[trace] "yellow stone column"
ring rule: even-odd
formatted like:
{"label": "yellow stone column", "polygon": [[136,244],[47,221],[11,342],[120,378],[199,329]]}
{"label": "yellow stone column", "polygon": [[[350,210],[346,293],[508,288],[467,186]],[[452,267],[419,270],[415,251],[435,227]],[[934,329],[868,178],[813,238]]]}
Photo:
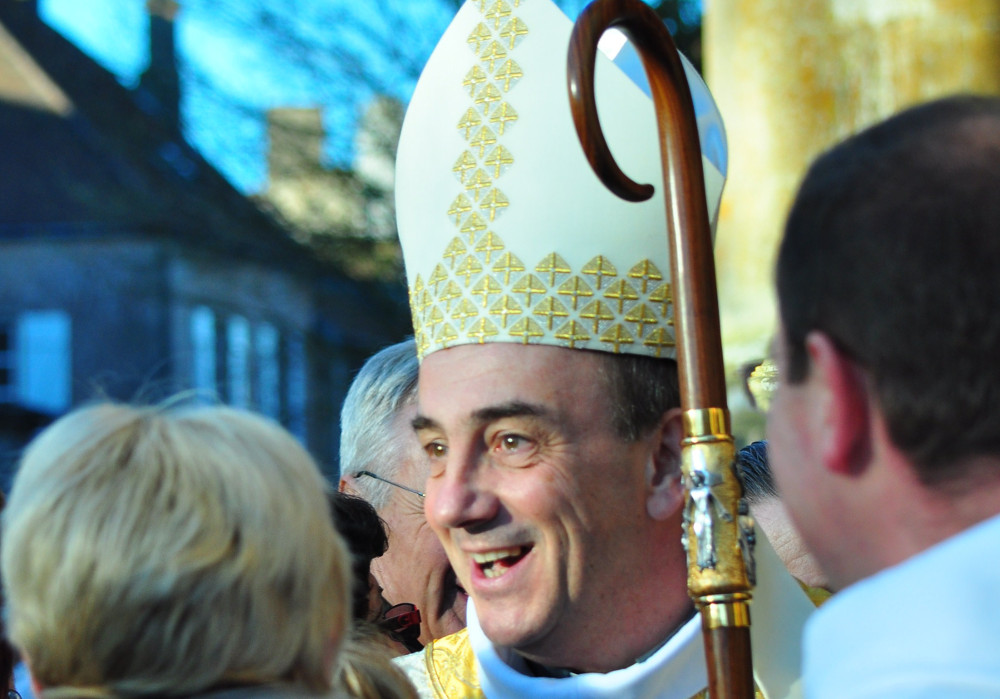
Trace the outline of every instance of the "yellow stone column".
{"label": "yellow stone column", "polygon": [[728,184],[723,198],[716,247],[724,344],[727,363],[731,369],[764,353],[774,329],[773,258],[781,228],[797,184],[814,156],[838,140],[909,105],[958,91],[1000,93],[1000,0],[705,0],[704,41],[706,78],[726,121],[730,156]]}

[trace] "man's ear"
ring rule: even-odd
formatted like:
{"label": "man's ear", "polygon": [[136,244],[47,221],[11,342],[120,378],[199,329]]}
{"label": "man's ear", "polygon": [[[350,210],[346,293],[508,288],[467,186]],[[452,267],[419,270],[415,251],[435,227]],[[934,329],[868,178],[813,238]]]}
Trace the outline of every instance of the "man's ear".
{"label": "man's ear", "polygon": [[655,520],[665,520],[675,513],[683,503],[683,486],[680,455],[683,432],[682,411],[678,408],[673,408],[665,413],[651,437],[651,450],[646,468],[647,492],[647,513]]}
{"label": "man's ear", "polygon": [[338,490],[342,493],[358,496],[360,495],[354,483],[355,479],[350,476],[341,476],[339,483]]}
{"label": "man's ear", "polygon": [[808,380],[816,382],[816,415],[820,435],[818,445],[824,466],[834,473],[849,475],[861,473],[870,457],[871,446],[869,428],[869,387],[863,370],[836,346],[828,335],[815,330],[806,336],[805,345],[815,375]]}

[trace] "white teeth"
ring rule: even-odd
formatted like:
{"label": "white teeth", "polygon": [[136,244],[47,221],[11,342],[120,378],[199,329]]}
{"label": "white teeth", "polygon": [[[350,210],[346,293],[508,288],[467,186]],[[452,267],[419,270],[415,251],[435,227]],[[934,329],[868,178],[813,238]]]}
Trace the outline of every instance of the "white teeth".
{"label": "white teeth", "polygon": [[491,579],[499,577],[506,573],[507,568],[502,568],[490,566],[482,569],[483,574],[487,579]]}
{"label": "white teeth", "polygon": [[487,564],[504,558],[513,557],[520,555],[522,551],[522,547],[513,547],[515,548],[504,549],[481,553],[475,553],[471,554],[473,561],[478,564]]}

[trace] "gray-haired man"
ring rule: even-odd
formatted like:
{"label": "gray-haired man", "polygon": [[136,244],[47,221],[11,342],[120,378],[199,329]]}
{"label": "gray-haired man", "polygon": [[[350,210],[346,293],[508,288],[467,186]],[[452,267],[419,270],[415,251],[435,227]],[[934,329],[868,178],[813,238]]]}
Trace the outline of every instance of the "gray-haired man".
{"label": "gray-haired man", "polygon": [[415,604],[422,614],[420,642],[424,644],[464,628],[467,596],[456,580],[456,576],[438,539],[428,526],[424,514],[423,489],[428,473],[428,463],[409,425],[414,417],[418,366],[414,342],[409,340],[388,347],[369,358],[353,382],[342,407],[340,457],[342,475],[340,489],[363,497],[374,507],[387,526],[389,545],[387,552],[372,562],[371,572],[382,589],[383,598],[391,604],[407,602]]}

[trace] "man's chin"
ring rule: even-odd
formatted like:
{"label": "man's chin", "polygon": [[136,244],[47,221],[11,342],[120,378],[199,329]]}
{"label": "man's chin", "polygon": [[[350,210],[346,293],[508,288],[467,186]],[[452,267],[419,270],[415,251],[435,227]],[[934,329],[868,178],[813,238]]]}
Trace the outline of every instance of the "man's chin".
{"label": "man's chin", "polygon": [[540,646],[544,646],[548,631],[547,625],[530,618],[522,609],[503,608],[505,605],[489,604],[484,602],[482,607],[477,601],[476,612],[479,625],[484,634],[494,645],[509,648],[532,655],[540,651]]}

